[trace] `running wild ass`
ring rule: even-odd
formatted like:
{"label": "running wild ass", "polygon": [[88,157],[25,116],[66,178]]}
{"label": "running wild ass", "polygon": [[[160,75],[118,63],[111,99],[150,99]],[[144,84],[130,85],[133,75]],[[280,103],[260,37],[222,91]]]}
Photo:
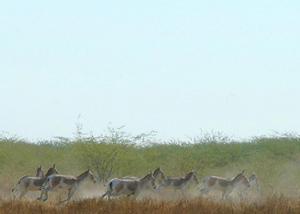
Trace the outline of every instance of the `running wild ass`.
{"label": "running wild ass", "polygon": [[203,180],[203,183],[204,187],[200,190],[201,194],[206,194],[213,190],[221,191],[222,193],[222,199],[227,199],[228,196],[235,188],[243,186],[244,187],[249,188],[250,186],[249,180],[244,176],[244,169],[243,171],[233,178],[231,179],[227,179],[222,177],[212,176],[205,177]]}
{"label": "running wild ass", "polygon": [[193,183],[197,185],[199,184],[199,182],[194,171],[192,171],[188,173],[183,177],[169,177],[165,178],[161,184],[158,188],[158,190],[162,190],[160,189],[170,187],[172,188],[176,191],[177,190],[179,190],[183,192],[188,185],[189,183]]}
{"label": "running wild ass", "polygon": [[[166,177],[165,178],[165,174],[160,168],[159,166],[158,168],[156,168],[153,172],[153,174],[152,174],[155,179],[155,182],[157,186],[161,185],[164,181]],[[124,176],[126,177],[122,177],[121,179],[128,180],[137,180],[141,179],[141,178],[133,176]]]}
{"label": "running wild ass", "polygon": [[156,189],[155,181],[155,177],[153,175],[151,171],[150,173],[143,177],[144,178],[136,179],[128,179],[120,178],[122,179],[115,178],[113,179],[109,182],[107,191],[102,195],[103,199],[106,195],[110,200],[111,196],[122,196],[120,195],[132,196],[135,198],[143,191],[149,189]]}
{"label": "running wild ass", "polygon": [[41,190],[42,188],[41,196],[37,199],[40,200],[46,201],[48,198],[48,191],[55,191],[60,189],[64,190],[62,189],[68,190],[68,195],[66,200],[61,201],[61,203],[65,202],[70,200],[76,191],[79,187],[85,180],[89,179],[93,181],[93,183],[97,183],[95,177],[92,172],[88,169],[77,177],[57,174],[55,175],[49,176],[43,184]]}
{"label": "running wild ass", "polygon": [[249,194],[250,191],[254,189],[256,193],[260,193],[260,188],[257,177],[255,174],[252,174],[248,179],[249,185],[244,185],[243,182],[240,182],[237,186],[236,188],[240,198],[243,199],[244,199],[247,194]]}
{"label": "running wild ass", "polygon": [[21,178],[19,180],[15,188],[12,189],[12,191],[15,199],[19,193],[18,199],[19,198],[20,199],[29,191],[40,191],[42,185],[45,181],[48,176],[51,175],[56,174],[59,172],[56,170],[55,163],[53,166],[49,168],[45,176],[44,177],[44,172],[43,174],[42,170],[40,166],[37,170],[37,173],[35,177],[25,176],[24,176]]}
{"label": "running wild ass", "polygon": [[[161,169],[160,167],[159,167],[155,169],[153,173],[153,177],[155,178],[155,182],[159,184],[157,185],[159,185],[164,182],[165,178],[165,174],[164,173]],[[124,176],[126,177],[122,177],[121,179],[128,180],[137,180],[141,179],[139,177],[131,176]]]}

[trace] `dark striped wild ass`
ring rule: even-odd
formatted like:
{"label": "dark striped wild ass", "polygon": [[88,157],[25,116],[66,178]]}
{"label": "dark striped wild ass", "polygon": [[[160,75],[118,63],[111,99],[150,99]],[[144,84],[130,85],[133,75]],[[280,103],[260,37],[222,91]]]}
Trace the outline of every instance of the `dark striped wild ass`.
{"label": "dark striped wild ass", "polygon": [[41,196],[37,199],[40,200],[46,201],[48,198],[48,192],[51,191],[55,191],[60,189],[63,190],[68,190],[68,195],[66,200],[61,201],[61,203],[65,202],[70,200],[76,191],[79,187],[85,180],[89,179],[93,181],[93,183],[97,183],[95,177],[92,172],[88,169],[77,177],[73,176],[63,175],[58,174],[50,176],[45,181],[42,186],[42,189]]}
{"label": "dark striped wild ass", "polygon": [[55,163],[53,166],[49,168],[45,176],[42,175],[44,174],[40,166],[37,170],[37,172],[35,177],[28,176],[24,176],[21,178],[19,180],[15,188],[12,189],[12,191],[15,199],[17,196],[17,194],[19,194],[18,198],[20,199],[29,191],[40,191],[42,185],[45,181],[48,176],[51,175],[56,174],[59,172],[56,170]]}
{"label": "dark striped wild ass", "polygon": [[144,178],[137,179],[133,179],[115,178],[111,180],[110,179],[107,190],[102,196],[103,199],[106,195],[107,196],[109,200],[111,197],[126,195],[124,196],[132,196],[135,198],[143,191],[151,189],[152,190],[156,189],[155,181],[155,177],[153,175],[151,171],[150,173],[143,177]]}
{"label": "dark striped wild ass", "polygon": [[198,186],[199,182],[196,175],[194,171],[192,171],[188,173],[183,177],[166,177],[159,187],[158,186],[158,190],[160,190],[168,187],[173,188],[176,192],[176,190],[180,190],[183,193],[187,186],[192,183]]}
{"label": "dark striped wild ass", "polygon": [[211,191],[218,191],[222,192],[222,199],[227,199],[229,194],[236,188],[241,186],[247,188],[251,187],[250,186],[249,180],[244,175],[244,169],[241,173],[237,174],[234,178],[230,179],[222,178],[224,177],[213,176],[209,176],[204,178],[203,180],[203,184],[204,186],[200,191],[201,194],[206,194],[210,192]]}

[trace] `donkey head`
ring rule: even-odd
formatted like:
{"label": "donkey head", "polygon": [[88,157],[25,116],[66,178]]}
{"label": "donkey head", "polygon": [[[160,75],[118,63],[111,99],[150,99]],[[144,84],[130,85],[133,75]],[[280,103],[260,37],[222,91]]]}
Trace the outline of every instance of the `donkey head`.
{"label": "donkey head", "polygon": [[140,180],[144,187],[145,188],[149,188],[156,189],[155,178],[152,173],[151,171],[150,173],[145,176]]}
{"label": "donkey head", "polygon": [[232,182],[235,184],[239,184],[239,183],[247,187],[250,187],[250,185],[249,181],[244,174],[245,170],[242,171],[242,172],[237,175],[237,176],[233,178]]}
{"label": "donkey head", "polygon": [[158,180],[159,183],[161,183],[165,180],[165,176],[164,172],[160,169],[160,167],[156,169],[155,169],[153,173],[153,177],[157,180]]}
{"label": "donkey head", "polygon": [[89,177],[93,182],[94,183],[96,183],[96,178],[90,169],[89,168],[87,172]]}
{"label": "donkey head", "polygon": [[253,174],[248,178],[249,182],[257,183],[255,182],[257,182],[257,176],[254,174]]}
{"label": "donkey head", "polygon": [[251,186],[255,186],[256,187],[256,191],[259,192],[260,191],[260,187],[257,176],[255,175],[257,174],[253,174],[248,178],[250,185]]}
{"label": "donkey head", "polygon": [[199,181],[197,177],[195,172],[193,171],[192,170],[193,174],[193,177],[192,175],[193,179],[193,180],[196,184],[197,186],[199,183]]}
{"label": "donkey head", "polygon": [[53,166],[49,168],[45,176],[47,177],[54,174],[59,174],[59,173],[56,168],[55,164],[53,164]]}
{"label": "donkey head", "polygon": [[199,184],[199,182],[197,178],[196,173],[193,171],[189,172],[187,175],[186,173],[185,179],[188,180],[192,181],[197,184]]}

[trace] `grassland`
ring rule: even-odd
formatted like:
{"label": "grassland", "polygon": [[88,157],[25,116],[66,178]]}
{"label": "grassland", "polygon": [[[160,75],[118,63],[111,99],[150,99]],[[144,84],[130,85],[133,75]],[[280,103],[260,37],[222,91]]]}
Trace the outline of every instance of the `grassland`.
{"label": "grassland", "polygon": [[93,199],[85,200],[78,202],[72,202],[65,206],[59,207],[52,204],[44,204],[40,202],[32,202],[30,203],[22,201],[15,201],[5,202],[0,205],[0,214],[8,214],[21,213],[25,214],[38,213],[52,214],[54,213],[65,214],[88,213],[104,213],[117,214],[121,213],[128,214],[181,214],[185,213],[198,214],[207,214],[205,213],[214,214],[233,214],[242,213],[246,214],[261,213],[271,214],[282,213],[300,213],[300,202],[293,199],[275,198],[270,198],[259,204],[239,203],[241,204],[221,203],[200,199],[187,201],[169,202],[160,202],[147,200],[143,201],[124,200],[106,201]]}
{"label": "grassland", "polygon": [[[272,137],[266,137],[254,138],[248,141],[234,141],[218,136],[207,136],[203,138],[192,139],[186,142],[178,141],[159,142],[151,140],[147,135],[131,136],[117,130],[111,130],[110,134],[98,137],[88,137],[78,136],[73,139],[57,138],[51,141],[43,141],[32,143],[21,139],[1,137],[0,142],[0,187],[2,199],[0,213],[16,213],[27,208],[29,213],[35,212],[42,213],[82,213],[86,208],[88,213],[102,212],[118,213],[117,209],[127,213],[150,213],[183,213],[184,209],[188,209],[192,213],[200,213],[196,210],[210,210],[210,213],[272,213],[272,207],[280,205],[277,213],[285,213],[289,211],[299,213],[300,203],[296,200],[299,196],[300,167],[300,137],[287,135]],[[110,202],[92,199],[72,203],[62,208],[58,208],[49,204],[44,204],[33,202],[29,203],[17,201],[13,202],[8,201],[10,188],[17,182],[18,178],[24,175],[33,175],[36,167],[40,165],[46,168],[56,162],[58,170],[64,174],[78,174],[87,168],[91,168],[96,174],[100,181],[109,177],[115,177],[128,175],[141,176],[145,174],[150,170],[160,166],[167,175],[181,176],[192,169],[196,171],[199,178],[208,175],[218,175],[226,177],[231,177],[244,168],[249,176],[254,171],[259,178],[264,196],[265,204],[242,204],[236,205],[213,202],[202,199],[178,202],[126,201]]]}

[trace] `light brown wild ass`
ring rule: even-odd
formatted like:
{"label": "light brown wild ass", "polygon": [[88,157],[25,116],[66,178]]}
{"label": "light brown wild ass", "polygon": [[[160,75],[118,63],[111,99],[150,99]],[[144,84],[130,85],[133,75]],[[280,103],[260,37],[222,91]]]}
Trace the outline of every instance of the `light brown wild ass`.
{"label": "light brown wild ass", "polygon": [[200,191],[201,194],[206,194],[213,190],[221,191],[222,193],[222,199],[227,199],[228,196],[235,188],[243,186],[249,188],[250,186],[249,180],[244,176],[244,169],[241,173],[237,174],[234,178],[230,179],[222,178],[224,177],[213,176],[209,176],[204,178],[203,180],[203,184],[204,186]]}
{"label": "light brown wild ass", "polygon": [[33,177],[28,176],[24,176],[21,178],[19,180],[15,188],[12,189],[12,191],[15,199],[17,196],[17,194],[19,194],[18,198],[20,199],[29,191],[40,191],[42,185],[45,181],[48,176],[51,175],[56,174],[59,172],[56,170],[55,163],[53,166],[49,168],[45,176],[41,177],[37,177],[43,175],[41,167],[40,166],[37,170],[37,176]]}
{"label": "light brown wild ass", "polygon": [[126,195],[127,197],[132,196],[135,198],[139,195],[142,191],[150,189],[156,189],[155,181],[155,177],[153,175],[151,171],[150,173],[143,177],[144,178],[136,179],[123,179],[115,178],[110,181],[108,185],[107,191],[102,195],[102,199],[106,196],[107,196],[109,200],[112,196],[117,196]]}
{"label": "light brown wild ass", "polygon": [[54,175],[48,177],[42,186],[42,189],[41,196],[37,199],[40,200],[46,201],[48,198],[48,191],[55,191],[59,189],[63,189],[68,190],[68,195],[66,200],[61,201],[61,203],[65,202],[70,200],[80,185],[87,179],[89,179],[96,183],[96,181],[95,177],[92,172],[88,169],[77,177],[73,176],[63,175],[58,174]]}
{"label": "light brown wild ass", "polygon": [[199,182],[196,175],[194,171],[192,171],[188,173],[183,177],[169,177],[165,178],[161,184],[158,188],[158,192],[159,191],[164,188],[170,187],[174,189],[176,192],[176,190],[180,190],[183,194],[183,192],[185,189],[191,182],[197,185],[199,184]]}
{"label": "light brown wild ass", "polygon": [[[163,171],[162,171],[160,167],[156,168],[153,172],[153,177],[155,178],[155,182],[159,185],[158,186],[163,183],[165,179],[165,175]],[[121,179],[130,180],[137,180],[141,179],[139,177],[131,176],[124,176],[126,177],[122,177]]]}
{"label": "light brown wild ass", "polygon": [[242,199],[248,194],[249,194],[250,191],[254,189],[257,194],[261,193],[260,192],[260,188],[257,177],[255,174],[252,174],[252,175],[248,177],[248,179],[250,186],[244,185],[243,185],[242,181],[237,187],[237,191],[241,199]]}

